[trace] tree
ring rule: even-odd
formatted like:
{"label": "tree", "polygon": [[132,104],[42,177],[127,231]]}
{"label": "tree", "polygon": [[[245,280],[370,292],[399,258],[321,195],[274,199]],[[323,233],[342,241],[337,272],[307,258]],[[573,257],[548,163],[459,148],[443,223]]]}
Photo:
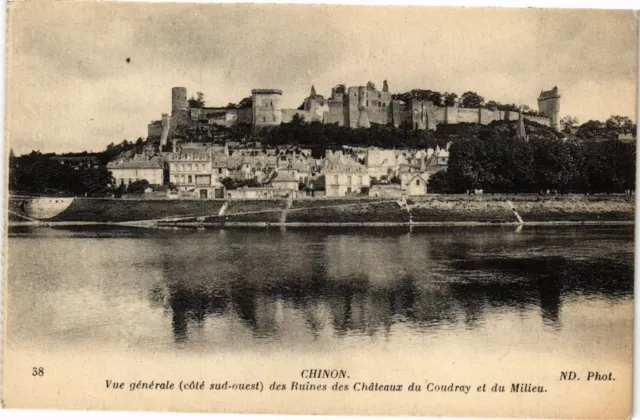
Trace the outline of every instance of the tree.
{"label": "tree", "polygon": [[605,124],[600,121],[594,120],[590,120],[585,123],[581,125],[578,129],[576,134],[580,137],[586,139],[591,139],[597,137],[606,137],[607,133]]}
{"label": "tree", "polygon": [[492,110],[496,110],[501,105],[497,102],[492,100],[487,102],[486,101],[485,107]]}
{"label": "tree", "polygon": [[567,192],[577,172],[577,163],[575,160],[575,155],[570,152],[571,145],[558,139],[542,138],[535,138],[530,141],[533,151],[534,177],[534,183],[537,190],[557,190],[563,192]]}
{"label": "tree", "polygon": [[450,188],[449,188],[447,171],[441,170],[429,176],[428,183],[428,191],[431,193],[444,193],[448,192]]}
{"label": "tree", "polygon": [[252,106],[252,98],[251,96],[243,98],[239,103],[238,106],[239,109],[244,108],[251,108]]}
{"label": "tree", "polygon": [[304,115],[299,115],[301,114],[297,113],[295,114],[294,114],[291,120],[290,124],[295,125],[299,125],[304,124],[305,120]]}
{"label": "tree", "polygon": [[[408,92],[397,94],[392,95],[392,99],[400,100],[406,102],[408,102],[413,99],[423,101],[428,101],[432,102],[436,106],[441,106],[444,104],[443,100],[443,96],[440,92],[429,90],[419,89],[415,89]],[[454,98],[457,97],[454,93]]]}
{"label": "tree", "polygon": [[476,93],[471,91],[467,91],[462,95],[461,100],[461,106],[464,108],[477,108],[481,107],[484,103],[484,98]]}
{"label": "tree", "polygon": [[450,93],[446,92],[443,96],[442,103],[446,106],[454,106],[458,97],[459,96],[455,93]]}
{"label": "tree", "polygon": [[473,137],[454,142],[449,149],[450,154],[450,158],[448,162],[448,181],[454,191],[461,192],[481,187],[485,180],[483,174],[482,162],[480,157],[482,153],[483,146],[479,139]]}
{"label": "tree", "polygon": [[579,122],[579,120],[575,117],[568,115],[563,117],[560,121],[561,126],[563,127],[563,131],[569,133],[573,127],[574,128]]}
{"label": "tree", "polygon": [[615,135],[624,134],[635,132],[635,127],[632,120],[629,117],[617,115],[615,115],[606,120],[605,124],[607,131]]}
{"label": "tree", "polygon": [[190,108],[202,108],[205,106],[204,95],[203,93],[199,92],[197,92],[197,98],[192,96],[188,101],[188,104]]}
{"label": "tree", "polygon": [[376,87],[375,83],[374,83],[370,81],[368,82],[367,83],[367,90],[375,90],[376,88]]}

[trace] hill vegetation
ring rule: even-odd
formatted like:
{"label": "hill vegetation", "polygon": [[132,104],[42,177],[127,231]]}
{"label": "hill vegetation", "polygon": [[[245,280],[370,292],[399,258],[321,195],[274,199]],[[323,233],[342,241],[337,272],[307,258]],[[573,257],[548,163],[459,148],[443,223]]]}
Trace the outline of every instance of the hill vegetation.
{"label": "hill vegetation", "polygon": [[[618,135],[634,131],[636,127],[628,117],[613,116],[605,122],[590,121],[567,133],[562,133],[524,118],[528,141],[516,138],[516,122],[495,121],[488,125],[462,123],[449,125],[440,124],[435,131],[416,131],[409,126],[373,125],[368,129],[354,129],[316,122],[306,123],[302,117],[278,126],[259,128],[243,125],[225,127],[199,122],[179,127],[173,133],[181,141],[194,141],[206,143],[243,142],[259,142],[266,147],[278,147],[292,145],[311,149],[313,157],[320,158],[327,149],[338,149],[344,146],[373,146],[383,148],[441,148],[451,143],[448,171],[435,174],[430,178],[430,192],[462,192],[480,188],[488,192],[537,192],[549,190],[582,193],[609,193],[635,190],[635,142],[623,142],[617,139]],[[124,141],[117,144],[112,143],[102,152],[94,154],[97,165],[74,168],[53,158],[61,155],[45,154],[35,151],[19,157],[10,155],[9,187],[11,191],[35,193],[101,194],[112,190],[112,180],[105,166],[108,162],[121,158],[128,158],[157,147],[158,139],[138,139],[134,142]],[[438,92],[418,91],[412,94],[428,98]],[[567,118],[572,124],[577,124],[577,119]]]}

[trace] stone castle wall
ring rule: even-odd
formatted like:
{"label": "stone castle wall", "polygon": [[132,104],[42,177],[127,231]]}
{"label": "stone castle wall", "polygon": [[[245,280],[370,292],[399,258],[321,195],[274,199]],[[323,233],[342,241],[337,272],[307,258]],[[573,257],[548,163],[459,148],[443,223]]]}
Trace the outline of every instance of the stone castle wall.
{"label": "stone castle wall", "polygon": [[[334,88],[331,99],[317,97],[321,104],[313,103],[309,110],[281,109],[282,91],[275,89],[253,89],[252,94],[253,106],[239,109],[211,108],[188,110],[186,87],[176,87],[172,88],[172,112],[169,126],[173,129],[200,117],[191,113],[216,111],[216,115],[208,119],[219,125],[231,126],[235,124],[244,124],[260,126],[272,126],[290,122],[297,113],[307,122],[318,121],[328,124],[334,124],[356,128],[364,122],[383,125],[392,124],[397,127],[405,123],[413,129],[424,130],[435,130],[439,124],[476,123],[487,125],[494,121],[517,121],[519,116],[518,111],[504,111],[479,108],[461,108],[457,106],[437,107],[428,101],[411,100],[407,103],[393,99],[386,84],[382,92],[367,86],[350,86],[343,95],[336,93]],[[553,117],[525,115],[528,120],[544,125],[553,127],[559,107],[559,95],[549,99],[539,100],[541,111],[556,112]],[[148,125],[148,137],[157,137],[161,134],[162,126],[160,121],[155,121]],[[304,101],[316,98],[314,89],[313,94]],[[362,112],[366,112],[366,118],[363,118]]]}
{"label": "stone castle wall", "polygon": [[301,117],[303,117],[305,122],[309,122],[313,121],[314,116],[312,112],[303,110],[293,109],[282,109],[282,122],[287,123],[292,121],[294,116],[297,114]]}

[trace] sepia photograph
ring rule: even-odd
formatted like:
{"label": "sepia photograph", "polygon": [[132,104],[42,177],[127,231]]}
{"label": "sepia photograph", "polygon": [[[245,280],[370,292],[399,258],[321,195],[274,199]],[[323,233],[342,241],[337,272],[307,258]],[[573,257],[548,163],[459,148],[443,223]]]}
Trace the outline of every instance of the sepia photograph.
{"label": "sepia photograph", "polygon": [[7,6],[3,274],[2,406],[8,408],[120,411],[350,415],[606,419],[628,419],[632,413],[639,12],[631,10],[336,5],[11,1]]}

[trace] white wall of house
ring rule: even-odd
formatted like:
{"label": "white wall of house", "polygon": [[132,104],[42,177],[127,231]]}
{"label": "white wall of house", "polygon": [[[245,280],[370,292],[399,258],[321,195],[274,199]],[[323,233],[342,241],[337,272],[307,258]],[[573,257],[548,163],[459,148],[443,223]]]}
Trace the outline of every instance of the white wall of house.
{"label": "white wall of house", "polygon": [[146,180],[151,184],[163,185],[163,172],[162,168],[146,169],[112,168],[111,167],[110,171],[118,186],[122,184],[126,185],[139,180]]}
{"label": "white wall of house", "polygon": [[407,172],[409,173],[401,173],[400,175],[401,185],[403,190],[407,195],[411,196],[426,195],[428,186],[427,182],[429,174],[425,173]]}
{"label": "white wall of house", "polygon": [[170,182],[171,182],[180,187],[189,186],[209,186],[213,185],[216,179],[212,174],[210,161],[186,161],[177,160],[170,162]]}
{"label": "white wall of house", "polygon": [[369,174],[365,172],[335,171],[327,171],[325,174],[325,181],[326,197],[337,197],[360,193],[362,188],[370,186],[370,178]]}

